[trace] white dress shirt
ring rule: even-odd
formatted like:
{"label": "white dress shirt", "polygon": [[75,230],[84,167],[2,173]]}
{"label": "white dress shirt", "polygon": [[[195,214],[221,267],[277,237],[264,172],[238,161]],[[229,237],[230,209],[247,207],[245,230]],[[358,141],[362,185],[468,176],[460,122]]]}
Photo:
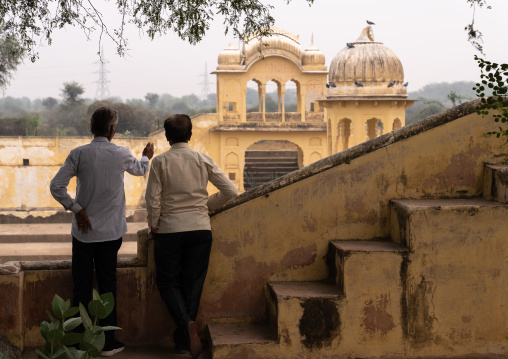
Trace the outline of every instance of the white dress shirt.
{"label": "white dress shirt", "polygon": [[[127,231],[125,212],[124,172],[137,176],[142,176],[148,172],[149,166],[149,159],[144,155],[139,162],[128,149],[111,143],[106,137],[95,137],[90,144],[78,147],[72,150],[62,166],[51,182],[50,187],[51,194],[67,210],[77,213],[82,209],[86,211],[93,229],[86,234],[79,231],[74,215],[72,225],[72,235],[77,239],[83,242],[101,242],[120,239]],[[73,176],[77,177],[76,199],[71,198],[67,191],[67,187],[70,180]]]}
{"label": "white dress shirt", "polygon": [[[148,214],[148,224],[150,228],[158,228],[158,233],[172,233],[199,230],[211,230],[208,212],[218,208],[237,195],[238,190],[234,184],[210,157],[192,149],[184,141],[172,145],[169,150],[153,159],[146,191],[146,202]],[[208,180],[220,190],[208,198],[207,186]]]}

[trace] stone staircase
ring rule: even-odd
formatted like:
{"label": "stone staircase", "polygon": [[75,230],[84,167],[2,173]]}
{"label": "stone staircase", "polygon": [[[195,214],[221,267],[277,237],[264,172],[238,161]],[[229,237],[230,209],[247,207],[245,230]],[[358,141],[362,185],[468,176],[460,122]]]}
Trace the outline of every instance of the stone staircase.
{"label": "stone staircase", "polygon": [[[327,255],[328,277],[316,282],[268,282],[264,288],[266,300],[266,321],[262,323],[208,324],[209,340],[212,358],[351,358],[385,357],[396,358],[418,357],[419,349],[434,341],[436,337],[448,335],[456,345],[454,355],[475,351],[467,346],[472,334],[468,328],[481,327],[481,320],[488,320],[490,327],[497,326],[502,333],[506,324],[486,305],[482,306],[484,295],[496,296],[501,304],[506,293],[495,289],[501,279],[497,275],[504,258],[495,244],[485,244],[500,233],[508,233],[508,225],[504,219],[508,218],[507,196],[508,172],[496,166],[486,166],[484,198],[412,200],[408,199],[392,200],[390,204],[391,220],[391,237],[384,239],[362,240],[339,240],[330,242]],[[467,273],[477,273],[480,278],[472,278],[462,271],[472,253],[493,260],[481,267],[468,269]],[[471,301],[471,313],[458,313],[454,307],[454,302]],[[464,293],[468,293],[472,298],[463,298]]]}

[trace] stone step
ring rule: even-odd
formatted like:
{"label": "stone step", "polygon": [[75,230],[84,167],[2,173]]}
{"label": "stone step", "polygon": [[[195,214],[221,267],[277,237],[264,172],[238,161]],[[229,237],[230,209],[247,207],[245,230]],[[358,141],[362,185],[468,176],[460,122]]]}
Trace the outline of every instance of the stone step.
{"label": "stone step", "polygon": [[326,282],[270,282],[265,286],[270,327],[273,334],[278,338],[286,357],[296,357],[303,351],[316,349],[326,343],[331,346],[337,345],[340,340],[340,334],[341,316],[339,312],[340,302],[343,297],[337,287]]}
{"label": "stone step", "polygon": [[275,337],[272,336],[267,325],[246,323],[240,323],[236,324],[208,324],[209,342],[211,350],[211,358],[216,359],[258,358],[263,359],[285,357],[280,353],[278,343]]}
{"label": "stone step", "polygon": [[[67,242],[71,242],[71,223],[49,223],[45,224],[37,223],[33,224],[23,223],[17,224],[0,224],[0,244],[7,243],[44,243]],[[123,237],[123,241],[126,242],[137,241],[137,232],[142,229],[147,228],[147,224],[144,222],[127,222],[127,232]]]}
{"label": "stone step", "polygon": [[408,250],[395,243],[385,240],[359,240],[355,241],[334,241],[329,244],[330,270],[330,277],[337,285],[338,289],[345,297],[340,317],[343,329],[341,335],[343,339],[343,348],[347,348],[345,343],[357,341],[359,337],[365,344],[364,352],[356,352],[354,356],[367,357],[374,355],[376,346],[382,345],[392,353],[400,352],[403,347],[403,320],[401,302],[405,296],[404,285],[405,278],[401,276],[402,269],[407,262]]}
{"label": "stone step", "polygon": [[400,266],[404,256],[409,250],[398,243],[386,240],[357,240],[355,241],[332,241],[329,245],[329,258],[331,275],[330,276],[337,285],[339,289],[346,297],[350,295],[354,298],[362,292],[364,296],[370,288],[362,288],[361,283],[366,281],[381,284],[391,288],[393,285],[400,286]]}
{"label": "stone step", "polygon": [[[507,255],[508,251],[508,205],[479,198],[469,199],[399,200],[391,200],[391,221],[392,239],[407,246],[410,250],[407,263],[400,268],[401,276],[404,280],[404,295],[401,299],[402,309],[406,314],[404,332],[409,334],[416,346],[434,338],[444,338],[443,344],[458,351],[465,346],[476,345],[479,341],[475,335],[470,336],[472,328],[483,328],[487,322],[490,332],[495,334],[490,336],[489,340],[498,341],[506,340],[503,335],[497,333],[506,332],[506,279],[508,275]],[[467,333],[462,337],[446,337],[446,333]]]}
{"label": "stone step", "polygon": [[484,179],[483,198],[490,201],[496,201],[504,203],[508,203],[508,165],[499,165],[485,164],[484,169]]}

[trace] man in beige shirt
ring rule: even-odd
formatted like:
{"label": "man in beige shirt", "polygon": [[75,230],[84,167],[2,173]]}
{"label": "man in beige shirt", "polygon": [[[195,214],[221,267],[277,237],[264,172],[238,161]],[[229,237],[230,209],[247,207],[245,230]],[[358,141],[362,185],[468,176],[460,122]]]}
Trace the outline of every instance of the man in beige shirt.
{"label": "man in beige shirt", "polygon": [[[237,195],[237,189],[232,182],[210,157],[191,149],[188,144],[192,134],[192,123],[188,115],[174,115],[165,120],[164,126],[167,139],[171,146],[169,150],[153,159],[146,191],[146,200],[148,215],[148,224],[155,238],[154,251],[158,289],[169,310],[177,328],[173,335],[177,351],[189,349],[194,359],[202,352],[202,345],[199,338],[195,321],[203,286],[207,271],[212,239],[210,221],[208,212],[218,208]],[[207,190],[208,180],[218,188],[219,192],[209,197]]]}

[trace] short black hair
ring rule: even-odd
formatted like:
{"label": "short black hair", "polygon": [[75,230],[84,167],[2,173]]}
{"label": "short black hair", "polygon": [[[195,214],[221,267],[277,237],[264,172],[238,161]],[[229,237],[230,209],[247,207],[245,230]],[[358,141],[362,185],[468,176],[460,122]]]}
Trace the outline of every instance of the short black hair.
{"label": "short black hair", "polygon": [[110,127],[117,124],[118,120],[118,112],[110,107],[102,106],[95,109],[92,115],[90,125],[90,132],[97,136],[107,136],[110,131]]}
{"label": "short black hair", "polygon": [[192,133],[192,124],[191,120],[189,116],[185,114],[175,114],[170,116],[165,120],[164,125],[166,136],[166,138],[174,143],[183,142],[187,142],[190,140]]}

